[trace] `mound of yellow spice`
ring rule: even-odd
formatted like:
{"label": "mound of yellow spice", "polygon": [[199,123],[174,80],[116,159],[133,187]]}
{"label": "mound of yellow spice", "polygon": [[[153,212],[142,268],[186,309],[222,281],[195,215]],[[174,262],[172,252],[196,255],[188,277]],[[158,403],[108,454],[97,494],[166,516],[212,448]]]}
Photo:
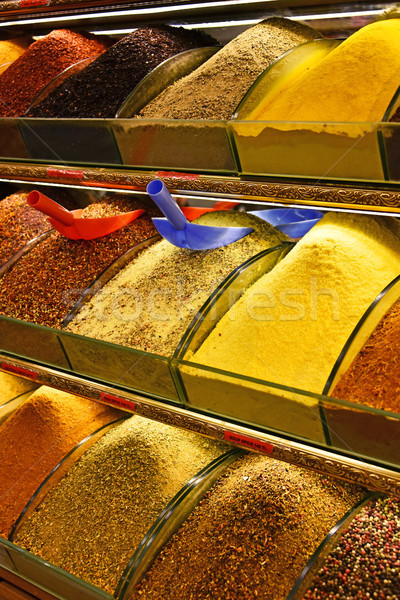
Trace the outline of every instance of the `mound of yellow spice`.
{"label": "mound of yellow spice", "polygon": [[368,216],[329,213],[321,220],[272,271],[261,277],[225,315],[191,359],[195,362],[257,378],[318,393],[322,392],[331,370],[345,342],[365,310],[382,289],[400,273],[400,241],[394,219]]}
{"label": "mound of yellow spice", "polygon": [[285,121],[360,122],[381,121],[387,108],[399,85],[399,77],[395,75],[400,72],[400,19],[391,19],[367,25],[352,35],[329,54],[318,64],[287,85],[276,95],[268,96],[248,118],[256,120]]}

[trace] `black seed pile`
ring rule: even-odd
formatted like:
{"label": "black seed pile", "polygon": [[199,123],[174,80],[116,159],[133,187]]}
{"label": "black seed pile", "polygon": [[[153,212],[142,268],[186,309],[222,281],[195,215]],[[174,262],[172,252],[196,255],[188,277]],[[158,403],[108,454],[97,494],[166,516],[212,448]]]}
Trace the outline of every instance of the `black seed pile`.
{"label": "black seed pile", "polygon": [[92,118],[113,118],[121,104],[139,82],[160,63],[176,54],[193,48],[218,44],[213,38],[199,31],[187,30],[180,27],[159,26],[140,28],[122,39],[80,72],[72,75],[52,93],[30,111],[29,116],[35,117]]}

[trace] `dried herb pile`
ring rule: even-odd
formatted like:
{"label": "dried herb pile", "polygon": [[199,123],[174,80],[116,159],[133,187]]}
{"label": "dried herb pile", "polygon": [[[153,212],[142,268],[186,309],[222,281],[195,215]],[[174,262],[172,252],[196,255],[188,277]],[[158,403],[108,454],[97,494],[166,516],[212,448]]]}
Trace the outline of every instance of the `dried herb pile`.
{"label": "dried herb pile", "polygon": [[0,117],[7,117],[23,116],[26,110],[37,95],[51,80],[65,69],[79,60],[100,54],[110,45],[110,41],[103,36],[95,36],[88,34],[74,32],[64,29],[55,30],[31,44],[27,50],[0,75]]}
{"label": "dried herb pile", "polygon": [[0,201],[0,266],[6,262],[22,247],[33,238],[52,228],[43,214],[29,206],[26,201],[28,192],[17,192]]}
{"label": "dried herb pile", "polygon": [[30,111],[29,115],[39,117],[86,117],[113,118],[121,104],[142,78],[163,61],[180,52],[201,46],[215,45],[216,41],[206,34],[177,27],[157,26],[140,28],[122,39],[101,56],[79,73],[72,75],[58,88]]}
{"label": "dried herb pile", "polygon": [[396,600],[400,599],[400,509],[399,500],[395,498],[382,498],[368,504],[350,524],[346,531],[341,536],[340,541],[324,562],[314,580],[305,594],[303,600],[326,600],[363,599]]}
{"label": "dried herb pile", "polygon": [[306,562],[331,528],[363,495],[363,489],[274,460],[254,455],[249,455],[234,462],[225,472],[158,556],[130,599],[197,600],[220,598],[227,600],[245,599],[285,600]]}
{"label": "dried herb pile", "polygon": [[187,481],[210,462],[230,448],[225,444],[204,438],[192,432],[176,429],[171,426],[134,416],[108,433],[81,457],[61,481],[46,497],[42,503],[23,526],[14,541],[32,552],[110,593],[114,592],[120,576],[146,532],[166,505]]}
{"label": "dried herb pile", "polygon": [[40,484],[58,463],[75,445],[101,426],[117,419],[121,413],[113,408],[54,389],[42,386],[31,395],[0,427],[0,535],[4,537],[8,536],[15,521]]}
{"label": "dried herb pile", "polygon": [[155,234],[156,230],[151,220],[152,215],[158,214],[158,210],[150,200],[133,198],[119,194],[115,194],[97,203],[97,211],[95,216],[96,207],[88,207],[91,217],[109,215],[112,207],[116,214],[140,208],[146,208],[146,213],[125,227],[106,236],[92,240],[71,240],[55,232],[19,259],[15,265],[0,279],[0,314],[51,327],[60,327],[75,303],[87,288],[103,270],[130,248]]}
{"label": "dried herb pile", "polygon": [[208,297],[230,272],[250,257],[265,249],[279,244],[287,238],[267,223],[252,215],[238,212],[217,211],[203,215],[195,221],[200,224],[215,226],[245,226],[254,228],[254,232],[230,245],[207,251],[196,251],[179,248],[164,240],[145,250],[88,302],[68,327],[69,331],[167,356],[172,355],[189,324]]}
{"label": "dried herb pile", "polygon": [[302,43],[321,37],[317,31],[307,26],[288,19],[274,17],[261,22],[245,31],[235,38],[197,69],[168,88],[141,110],[140,116],[147,118],[200,119],[230,119],[240,101],[253,82],[271,63],[285,52]]}

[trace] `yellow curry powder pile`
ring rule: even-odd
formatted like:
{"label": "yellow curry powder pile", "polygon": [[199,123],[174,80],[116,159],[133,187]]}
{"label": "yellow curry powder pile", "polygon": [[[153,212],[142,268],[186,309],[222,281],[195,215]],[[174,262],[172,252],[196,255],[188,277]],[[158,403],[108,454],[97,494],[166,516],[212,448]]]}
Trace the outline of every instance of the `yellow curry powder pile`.
{"label": "yellow curry powder pile", "polygon": [[223,317],[200,348],[191,358],[194,362],[314,392],[321,393],[333,366],[348,337],[366,309],[383,288],[400,273],[400,241],[394,219],[337,213],[329,213],[321,220],[272,271],[261,277]]}
{"label": "yellow curry powder pile", "polygon": [[38,487],[52,470],[68,452],[87,436],[102,426],[118,419],[121,413],[113,408],[57,390],[42,386],[31,395],[0,427],[0,535],[4,537],[8,536],[17,518]]}
{"label": "yellow curry powder pile", "polygon": [[20,36],[12,39],[0,41],[0,74],[7,68],[8,64],[14,61],[21,56],[32,42],[32,38],[29,36]]}
{"label": "yellow curry powder pile", "polygon": [[397,301],[380,322],[369,339],[334,389],[332,395],[337,398],[367,405],[374,408],[388,410],[393,412],[400,413],[400,301]]}
{"label": "yellow curry powder pile", "polygon": [[318,64],[290,83],[275,96],[267,97],[251,115],[252,119],[279,121],[321,121],[358,122],[381,121],[388,106],[400,83],[399,73],[400,69],[400,19],[390,19],[369,24],[352,35],[329,54]]}

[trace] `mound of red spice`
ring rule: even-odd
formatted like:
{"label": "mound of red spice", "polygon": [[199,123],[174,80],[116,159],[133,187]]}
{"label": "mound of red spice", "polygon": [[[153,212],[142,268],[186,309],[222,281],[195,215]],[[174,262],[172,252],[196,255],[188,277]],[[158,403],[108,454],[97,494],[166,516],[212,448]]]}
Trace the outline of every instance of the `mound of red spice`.
{"label": "mound of red spice", "polygon": [[40,91],[55,77],[65,69],[80,60],[99,55],[110,45],[109,39],[104,36],[98,37],[84,33],[79,33],[64,29],[55,30],[31,44],[24,54],[11,64],[0,76],[0,117],[12,117],[23,116],[28,107]]}

